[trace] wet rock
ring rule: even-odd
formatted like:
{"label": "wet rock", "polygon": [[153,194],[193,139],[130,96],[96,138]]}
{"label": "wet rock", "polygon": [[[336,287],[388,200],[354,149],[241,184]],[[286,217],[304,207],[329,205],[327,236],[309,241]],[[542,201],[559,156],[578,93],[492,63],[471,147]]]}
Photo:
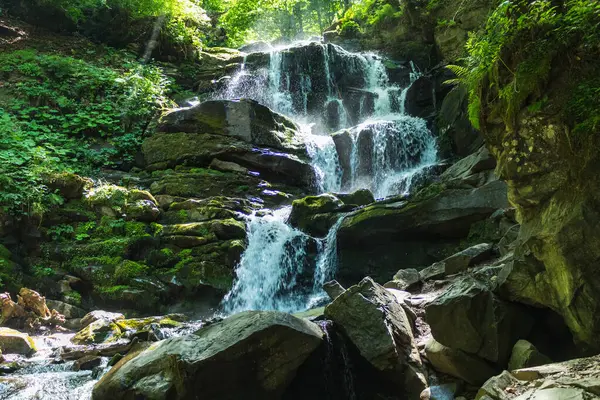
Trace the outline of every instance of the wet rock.
{"label": "wet rock", "polygon": [[133,338],[132,340],[124,339],[120,339],[114,342],[90,345],[73,345],[61,347],[59,351],[60,359],[64,361],[69,360],[76,360],[88,356],[114,357],[117,354],[127,354],[133,347],[139,343],[139,339]]}
{"label": "wet rock", "polygon": [[423,189],[407,201],[403,199],[391,200],[383,204],[375,204],[359,210],[345,217],[337,233],[339,264],[337,279],[342,283],[351,282],[370,274],[379,281],[385,282],[400,266],[419,269],[442,259],[438,254],[446,254],[459,245],[461,240],[468,236],[472,225],[489,217],[498,209],[508,207],[505,182],[496,181],[475,189],[448,189],[442,184],[434,184]]}
{"label": "wet rock", "polygon": [[387,282],[383,287],[401,290],[407,290],[417,285],[421,280],[419,273],[420,272],[415,269],[408,268],[410,269],[402,269],[397,272],[394,276],[392,281]]}
{"label": "wet rock", "polygon": [[481,173],[492,171],[491,173],[493,176],[493,171],[496,166],[496,161],[484,145],[478,151],[458,161],[445,170],[440,177],[444,181],[449,182],[455,185],[463,184],[473,186],[480,186],[492,177]]}
{"label": "wet rock", "polygon": [[[96,384],[93,391],[93,400],[109,399],[114,400],[136,397],[159,399],[188,399],[201,392],[203,399],[274,398],[281,395],[294,376],[297,369],[322,342],[323,332],[313,323],[279,312],[266,312],[251,311],[238,314],[204,328],[192,335],[168,339],[155,344],[135,357],[123,359]],[[226,385],[214,385],[224,377],[228,377]]]}
{"label": "wet rock", "polygon": [[32,338],[26,334],[10,328],[0,328],[0,350],[5,354],[19,354],[27,356],[33,354],[36,350],[35,344]]}
{"label": "wet rock", "polygon": [[238,50],[242,52],[247,53],[264,52],[269,51],[273,48],[270,43],[263,41],[256,41],[258,42],[254,42],[241,46]]}
{"label": "wet rock", "polygon": [[524,337],[528,334],[532,324],[531,317],[519,306],[500,299],[493,293],[488,285],[483,282],[467,276],[454,282],[438,297],[426,306],[426,319],[430,326],[434,338],[445,346],[472,354],[503,366],[508,362],[511,350],[514,344],[520,337]]}
{"label": "wet rock", "polygon": [[79,345],[92,344],[96,343],[97,344],[112,340],[116,340],[123,333],[114,320],[106,319],[99,319],[88,324],[83,328],[71,339],[72,343]]}
{"label": "wet rock", "polygon": [[339,217],[336,213],[345,209],[344,203],[338,198],[331,194],[323,194],[316,196],[309,196],[302,199],[294,200],[292,204],[292,210],[288,221],[292,226],[296,227],[312,236],[321,237],[326,236],[329,230],[335,223]]}
{"label": "wet rock", "polygon": [[445,346],[431,338],[426,342],[425,351],[428,360],[437,371],[456,377],[474,385],[481,385],[488,379],[497,373],[497,369],[493,367],[486,361],[476,356],[469,354],[457,349],[453,349]]}
{"label": "wet rock", "polygon": [[101,365],[102,361],[102,358],[98,356],[85,356],[75,361],[73,365],[73,371],[88,370],[92,370],[97,367]]}
{"label": "wet rock", "polygon": [[435,112],[435,100],[434,83],[431,78],[425,76],[421,76],[411,85],[406,94],[406,113],[409,115],[422,118],[427,118],[432,116]]}
{"label": "wet rock", "polygon": [[420,396],[420,400],[441,400],[454,399],[456,394],[460,389],[460,385],[457,383],[446,383],[448,384],[437,385],[433,385],[422,392]]}
{"label": "wet rock", "polygon": [[334,280],[327,282],[323,285],[323,288],[330,298],[332,300],[334,300],[345,291],[344,287]]}
{"label": "wet rock", "polygon": [[418,350],[414,341],[410,321],[403,308],[395,296],[369,278],[365,278],[357,285],[351,287],[339,296],[325,308],[325,316],[334,322],[357,348],[362,356],[374,367],[380,371],[406,395],[408,399],[418,399],[422,390],[426,387],[426,383]]}
{"label": "wet rock", "polygon": [[520,340],[514,345],[508,366],[509,371],[518,369],[538,366],[552,363],[551,359],[545,355],[539,352],[535,346],[526,340]]}

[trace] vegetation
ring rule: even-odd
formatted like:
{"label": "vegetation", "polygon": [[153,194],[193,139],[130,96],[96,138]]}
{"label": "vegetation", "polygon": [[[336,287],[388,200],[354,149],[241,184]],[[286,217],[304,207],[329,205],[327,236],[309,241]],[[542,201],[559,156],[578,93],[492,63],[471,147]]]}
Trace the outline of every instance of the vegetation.
{"label": "vegetation", "polygon": [[[553,64],[559,58],[572,64],[573,69],[585,68],[578,53],[593,55],[600,38],[600,3],[593,0],[569,0],[559,6],[548,0],[530,2],[521,0],[501,3],[487,19],[485,31],[480,34],[471,34],[467,44],[468,56],[464,61],[464,66],[449,66],[458,77],[448,83],[465,85],[469,93],[469,116],[474,127],[481,128],[481,118],[500,117],[510,129],[514,129],[518,112],[532,96],[540,100],[533,106],[539,108],[544,104],[540,90],[548,81]],[[568,109],[562,110],[579,120],[574,123],[594,130],[598,123],[597,79],[586,82],[580,82],[575,85],[576,91]],[[575,73],[575,82],[582,77]],[[566,53],[573,56],[565,58]]]}

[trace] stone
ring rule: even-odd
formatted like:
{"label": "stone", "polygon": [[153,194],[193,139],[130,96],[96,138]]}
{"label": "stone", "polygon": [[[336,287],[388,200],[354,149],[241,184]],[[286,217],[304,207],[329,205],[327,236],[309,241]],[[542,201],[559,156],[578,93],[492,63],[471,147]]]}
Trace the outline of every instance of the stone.
{"label": "stone", "polygon": [[471,267],[491,258],[493,253],[493,244],[483,243],[468,248],[445,259],[431,265],[420,272],[421,279],[425,281],[432,279],[438,279],[449,275],[453,275],[464,271]]}
{"label": "stone", "polygon": [[538,349],[531,343],[525,340],[520,340],[514,345],[508,365],[508,370],[515,370],[523,368],[532,367],[552,363],[551,359],[538,351]]}
{"label": "stone", "polygon": [[426,306],[426,319],[430,326],[432,334],[437,341],[448,347],[461,350],[467,353],[476,355],[499,365],[506,365],[510,356],[511,350],[515,342],[521,337],[525,337],[530,331],[532,324],[531,317],[519,305],[510,303],[498,298],[486,284],[469,276],[465,276],[461,279],[454,281],[445,291]]}
{"label": "stone", "polygon": [[96,344],[117,340],[122,333],[122,331],[114,321],[106,319],[98,319],[88,324],[79,331],[76,334],[71,340],[71,342],[77,345]]}
{"label": "stone", "polygon": [[383,287],[396,289],[401,290],[407,290],[415,286],[422,281],[418,270],[410,268],[408,269],[402,269],[397,272],[394,276],[392,281],[386,283]]}
{"label": "stone", "polygon": [[18,299],[17,303],[25,309],[33,311],[37,316],[44,318],[50,318],[52,314],[51,313],[46,304],[45,297],[41,296],[39,293],[27,288],[22,288],[19,292],[17,297]]}
{"label": "stone", "polygon": [[20,332],[16,330],[8,328],[0,327],[0,349],[3,354],[19,354],[28,356],[36,352],[37,349],[33,340],[28,334]]}
{"label": "stone", "polygon": [[65,316],[66,319],[70,319],[81,318],[86,315],[86,311],[80,308],[64,302],[56,300],[46,300],[46,303],[49,308],[54,309],[61,314]]}
{"label": "stone", "polygon": [[322,194],[317,196],[310,196],[292,201],[292,210],[288,220],[289,224],[307,233],[312,236],[321,237],[326,236],[330,229],[341,216],[335,213],[345,210],[345,205],[340,199],[331,194]]}
{"label": "stone", "polygon": [[332,300],[334,300],[345,291],[344,287],[334,280],[327,282],[323,285],[323,288],[330,298]]}
{"label": "stone", "polygon": [[415,117],[426,118],[431,117],[435,112],[434,83],[430,77],[422,76],[411,84],[406,94],[405,106],[407,114]]}
{"label": "stone", "polygon": [[52,175],[47,178],[47,185],[52,192],[58,191],[63,198],[68,199],[78,199],[82,198],[84,191],[91,187],[94,183],[91,179],[82,177],[76,174],[66,172]]}
{"label": "stone", "polygon": [[255,41],[257,42],[252,42],[244,45],[240,47],[239,48],[238,50],[245,53],[266,52],[271,51],[273,48],[270,43],[263,41]]}
{"label": "stone", "polygon": [[475,185],[480,181],[480,176],[474,176],[485,171],[493,171],[496,166],[496,161],[485,146],[482,146],[478,151],[456,162],[443,172],[440,177],[443,181],[452,182],[455,184],[464,183]]}
{"label": "stone", "polygon": [[519,383],[519,381],[507,371],[503,371],[500,375],[495,376],[487,380],[479,390],[476,396],[476,400],[490,399],[497,400],[502,400],[506,399],[506,390],[510,387],[515,388]]}
{"label": "stone", "polygon": [[469,354],[457,349],[453,349],[445,346],[432,338],[427,341],[425,348],[425,354],[435,370],[455,377],[463,380],[473,385],[481,385],[488,379],[496,374],[497,370],[488,362],[476,356]]}
{"label": "stone", "polygon": [[222,161],[216,158],[211,161],[209,168],[225,172],[234,172],[238,173],[247,174],[249,169],[243,167],[238,164],[232,162]]}
{"label": "stone", "polygon": [[349,205],[360,206],[364,206],[375,202],[375,199],[373,195],[370,190],[366,189],[360,189],[352,193],[336,193],[335,196],[341,200],[344,204]]}
{"label": "stone", "polygon": [[[297,369],[323,341],[323,332],[313,323],[284,313],[271,311],[247,311],[235,315],[201,329],[194,334],[169,339],[156,343],[134,357],[126,357],[117,363],[93,388],[92,400],[140,398],[165,399],[190,399],[202,392],[202,399],[279,398],[293,378]],[[216,384],[226,376],[227,384]]]}
{"label": "stone", "polygon": [[461,386],[457,383],[447,383],[445,384],[437,385],[433,385],[423,391],[420,396],[420,400],[441,400],[454,399],[456,394],[459,390]]}
{"label": "stone", "polygon": [[473,224],[489,217],[499,208],[507,208],[506,184],[501,181],[495,181],[474,189],[448,189],[442,184],[432,184],[408,199],[401,198],[371,205],[345,216],[338,231],[337,240],[339,263],[337,278],[342,284],[353,282],[369,274],[378,281],[386,282],[397,270],[399,265],[408,268],[420,269],[444,258],[436,254],[447,254],[458,246],[462,239],[466,239]]}
{"label": "stone", "polygon": [[384,374],[391,383],[397,385],[399,390],[406,394],[407,399],[418,399],[420,393],[427,387],[420,357],[413,335],[410,321],[401,304],[393,294],[367,277],[358,284],[351,287],[339,296],[325,308],[325,317],[333,321],[356,347],[363,358],[369,362],[374,368]]}
{"label": "stone", "polygon": [[125,319],[124,315],[120,313],[116,313],[99,310],[95,310],[86,314],[82,319],[81,324],[85,327],[94,322],[100,320],[105,320],[111,322],[117,321],[118,320]]}
{"label": "stone", "polygon": [[85,356],[75,361],[73,365],[73,371],[88,370],[92,370],[96,367],[100,366],[102,363],[102,358],[98,356]]}

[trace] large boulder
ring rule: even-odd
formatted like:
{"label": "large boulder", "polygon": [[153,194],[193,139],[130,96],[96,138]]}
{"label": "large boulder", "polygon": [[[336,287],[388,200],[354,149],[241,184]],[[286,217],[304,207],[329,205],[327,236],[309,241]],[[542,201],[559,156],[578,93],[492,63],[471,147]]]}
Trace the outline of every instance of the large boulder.
{"label": "large boulder", "polygon": [[493,245],[488,243],[482,243],[470,247],[455,254],[426,268],[420,272],[421,279],[424,280],[439,278],[459,273],[465,271],[465,270],[491,258],[493,254]]}
{"label": "large boulder", "polygon": [[376,280],[385,282],[397,271],[398,267],[420,269],[444,258],[451,253],[468,235],[472,225],[487,218],[498,209],[508,207],[505,182],[493,181],[481,187],[473,189],[447,189],[443,184],[434,184],[424,189],[408,201],[402,199],[369,206],[350,214],[344,218],[337,235],[339,263],[337,279],[343,284],[360,279],[370,273]]}
{"label": "large boulder", "polygon": [[497,297],[486,283],[469,276],[465,276],[451,284],[443,293],[426,306],[426,319],[430,326],[432,334],[437,341],[448,347],[481,357],[503,367],[507,365],[513,345],[519,338],[524,337],[529,333],[532,324],[530,316],[518,305],[507,302]]}
{"label": "large boulder", "polygon": [[404,393],[407,399],[418,399],[421,392],[426,386],[426,382],[420,357],[413,335],[410,321],[401,304],[394,295],[376,283],[370,278],[365,278],[358,284],[351,287],[340,295],[330,304],[325,308],[325,316],[334,322],[357,348],[362,357],[368,361],[374,368],[382,373]]}
{"label": "large boulder", "polygon": [[[216,157],[223,162],[232,162],[251,170],[257,170],[268,178],[287,182],[300,186],[312,186],[315,179],[313,170],[307,162],[307,149],[297,126],[289,119],[252,100],[244,99],[234,101],[222,100],[208,101],[192,107],[174,110],[163,117],[158,126],[158,132],[143,143],[142,149],[148,169],[154,170],[170,168],[183,164],[200,167],[208,167]],[[243,170],[238,168],[238,173]]]}
{"label": "large boulder", "polygon": [[137,398],[168,399],[196,399],[201,392],[202,399],[230,399],[251,398],[272,399],[279,398],[294,376],[297,369],[322,342],[323,333],[317,325],[280,312],[250,311],[237,314],[222,321],[208,326],[191,335],[173,338],[157,343],[133,358],[124,358],[100,380],[94,388],[92,398],[96,400],[109,399],[113,400]]}
{"label": "large boulder", "polygon": [[29,335],[10,328],[0,328],[0,349],[3,354],[19,354],[28,356],[36,351],[36,347],[34,341]]}
{"label": "large boulder", "polygon": [[349,208],[339,198],[331,194],[326,193],[316,196],[310,196],[292,201],[292,209],[288,221],[292,226],[296,227],[312,236],[319,237],[325,236],[340,217],[339,213]]}
{"label": "large boulder", "polygon": [[548,357],[540,352],[533,344],[525,340],[519,340],[513,347],[508,366],[509,371],[518,369],[538,366],[552,363],[552,360]]}

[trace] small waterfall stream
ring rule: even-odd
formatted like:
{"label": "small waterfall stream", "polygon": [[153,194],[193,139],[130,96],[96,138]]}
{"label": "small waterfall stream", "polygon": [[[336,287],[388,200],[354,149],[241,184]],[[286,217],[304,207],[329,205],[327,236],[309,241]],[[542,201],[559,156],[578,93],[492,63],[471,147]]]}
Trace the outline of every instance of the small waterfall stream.
{"label": "small waterfall stream", "polygon": [[[319,192],[350,192],[365,188],[371,190],[377,199],[407,193],[413,176],[436,161],[436,143],[424,120],[405,115],[406,92],[419,75],[412,63],[408,83],[403,87],[391,83],[383,59],[373,54],[351,53],[335,45],[312,42],[296,44],[244,59],[244,64],[217,98],[252,98],[293,119],[301,128],[318,182]],[[337,231],[343,220],[342,214],[324,239],[315,239],[286,224],[291,207],[285,207],[263,216],[251,215],[248,220],[248,246],[236,271],[237,278],[233,288],[223,301],[223,313],[228,314],[245,310],[276,310],[294,312],[317,306],[326,298],[321,285],[334,277],[337,266]],[[334,139],[335,135],[347,135],[350,148],[341,149]],[[269,60],[248,65],[249,58]]]}

